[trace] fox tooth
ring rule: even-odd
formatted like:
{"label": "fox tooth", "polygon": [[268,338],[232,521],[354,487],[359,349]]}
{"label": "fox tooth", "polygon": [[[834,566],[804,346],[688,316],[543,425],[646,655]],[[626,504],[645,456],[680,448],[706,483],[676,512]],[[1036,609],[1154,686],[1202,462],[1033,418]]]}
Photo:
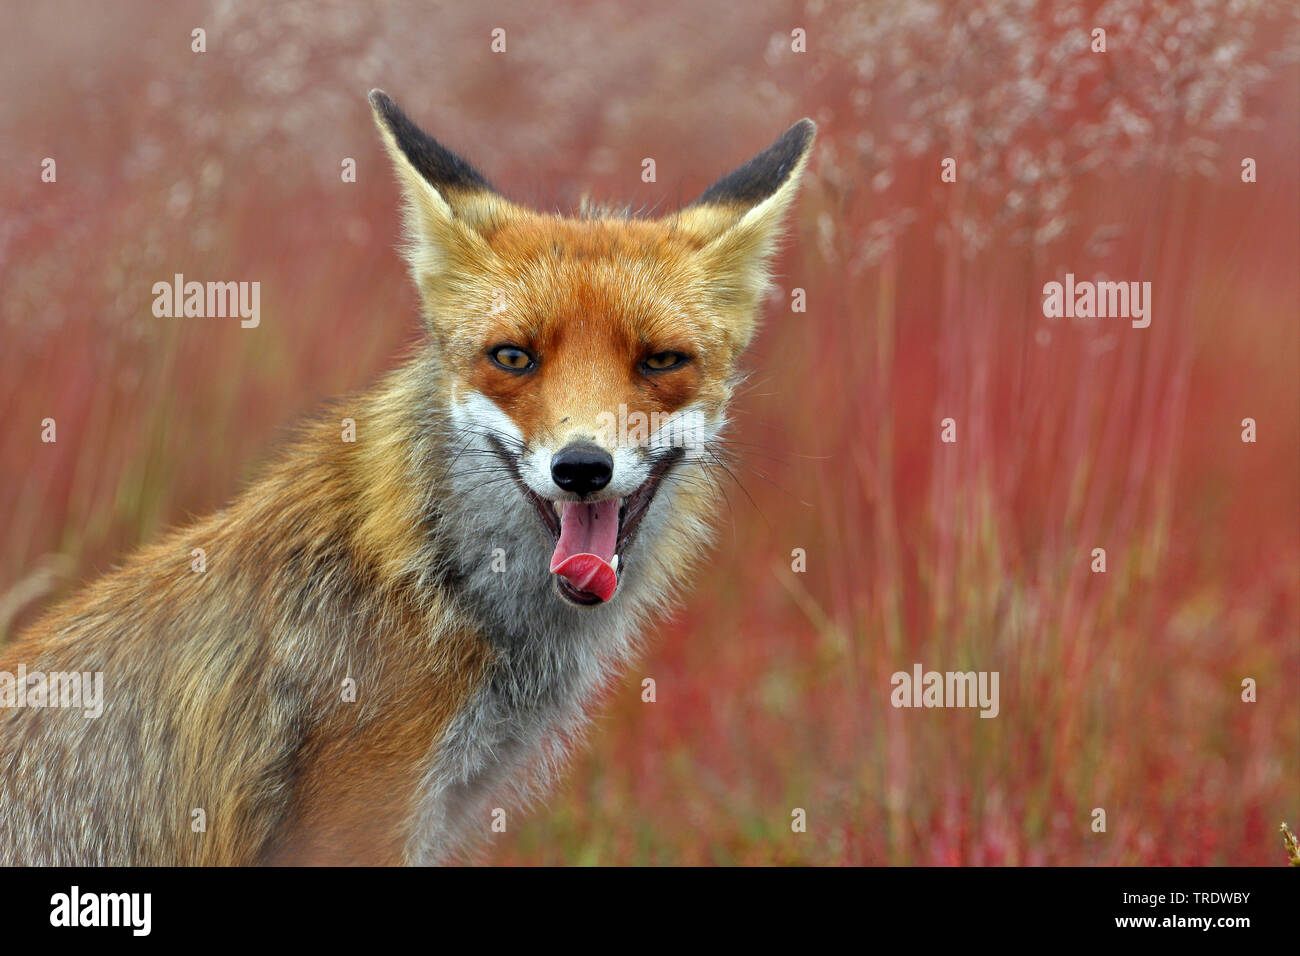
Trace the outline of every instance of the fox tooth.
{"label": "fox tooth", "polygon": [[556,515],[562,517],[562,507],[559,501],[552,501],[551,503]]}
{"label": "fox tooth", "polygon": [[611,569],[617,572],[618,567],[619,563],[619,557],[616,553],[612,558],[610,565]]}

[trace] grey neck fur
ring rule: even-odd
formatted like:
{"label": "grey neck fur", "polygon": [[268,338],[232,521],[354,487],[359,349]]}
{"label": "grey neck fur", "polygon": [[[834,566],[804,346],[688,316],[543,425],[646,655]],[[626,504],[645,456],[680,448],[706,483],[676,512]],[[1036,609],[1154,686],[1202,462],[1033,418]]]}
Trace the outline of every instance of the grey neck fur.
{"label": "grey neck fur", "polygon": [[[445,862],[478,833],[489,833],[494,799],[527,805],[541,797],[564,765],[572,745],[580,739],[588,719],[588,709],[604,686],[631,663],[638,652],[638,629],[659,610],[671,572],[657,564],[654,545],[665,535],[683,535],[700,548],[707,546],[707,529],[698,520],[670,521],[678,493],[674,482],[664,482],[644,519],[616,598],[608,604],[579,609],[555,594],[548,568],[553,543],[512,481],[483,479],[473,469],[447,468],[451,502],[438,522],[439,544],[465,605],[496,653],[489,679],[455,718],[430,756],[416,818],[406,852],[409,863],[426,864]],[[504,550],[505,570],[493,570],[496,548]]]}

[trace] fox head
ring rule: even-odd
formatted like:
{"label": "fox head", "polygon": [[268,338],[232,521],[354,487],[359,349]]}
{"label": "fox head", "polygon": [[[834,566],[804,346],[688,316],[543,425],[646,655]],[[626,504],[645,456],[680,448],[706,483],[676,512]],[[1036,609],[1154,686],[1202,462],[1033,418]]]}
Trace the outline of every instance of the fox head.
{"label": "fox head", "polygon": [[467,442],[480,441],[531,530],[553,548],[545,568],[563,601],[590,607],[611,601],[636,554],[638,533],[660,524],[645,517],[668,506],[663,487],[706,469],[738,377],[737,362],[751,340],[769,280],[768,266],[814,139],[815,125],[807,118],[791,126],[773,145],[718,181],[690,205],[657,221],[603,213],[565,217],[535,212],[502,197],[478,171],[423,132],[380,90],[369,99],[406,199],[406,255],[438,361],[447,414]]}

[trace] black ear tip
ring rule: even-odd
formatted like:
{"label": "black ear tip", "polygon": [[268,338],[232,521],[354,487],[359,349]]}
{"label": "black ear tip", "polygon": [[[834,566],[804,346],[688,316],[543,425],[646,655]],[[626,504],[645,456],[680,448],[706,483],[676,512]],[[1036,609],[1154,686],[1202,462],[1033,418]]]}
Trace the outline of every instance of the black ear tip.
{"label": "black ear tip", "polygon": [[368,98],[379,121],[391,135],[397,147],[414,169],[437,189],[493,190],[491,185],[480,173],[458,156],[445,148],[416,125],[383,90],[373,89]]}
{"label": "black ear tip", "polygon": [[788,141],[799,153],[805,150],[815,138],[818,130],[816,123],[810,118],[804,117],[791,126],[780,139]]}
{"label": "black ear tip", "polygon": [[803,118],[782,133],[768,148],[709,187],[693,204],[737,204],[753,205],[769,197],[787,181],[809,150],[818,128],[810,118]]}
{"label": "black ear tip", "polygon": [[400,112],[394,101],[381,89],[376,88],[371,90],[368,96],[368,100],[373,110],[382,116],[391,123],[394,115]]}

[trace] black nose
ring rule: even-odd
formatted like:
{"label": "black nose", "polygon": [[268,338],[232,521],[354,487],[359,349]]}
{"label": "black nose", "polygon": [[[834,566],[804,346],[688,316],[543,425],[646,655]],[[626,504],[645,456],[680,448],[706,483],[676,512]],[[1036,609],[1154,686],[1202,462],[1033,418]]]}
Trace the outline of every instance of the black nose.
{"label": "black nose", "polygon": [[612,480],[613,460],[609,453],[592,443],[570,444],[553,457],[551,467],[552,478],[557,485],[564,490],[580,495],[585,495],[602,489]]}

